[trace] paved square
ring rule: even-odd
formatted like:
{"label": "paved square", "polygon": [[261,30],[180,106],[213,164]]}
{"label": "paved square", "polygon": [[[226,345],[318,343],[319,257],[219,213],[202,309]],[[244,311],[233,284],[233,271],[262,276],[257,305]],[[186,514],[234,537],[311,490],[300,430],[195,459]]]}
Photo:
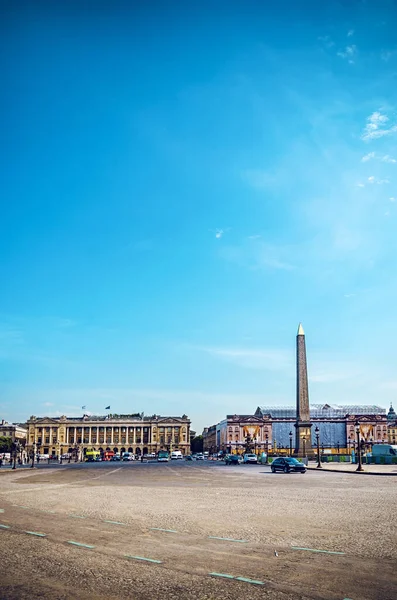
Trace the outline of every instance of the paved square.
{"label": "paved square", "polygon": [[0,547],[2,599],[63,598],[199,599],[272,598],[276,600],[294,599],[353,600],[394,600],[397,596],[397,550],[396,477],[310,471],[305,474],[271,474],[268,467],[259,465],[224,466],[221,462],[177,462],[165,463],[110,463],[66,465],[0,475],[0,525]]}

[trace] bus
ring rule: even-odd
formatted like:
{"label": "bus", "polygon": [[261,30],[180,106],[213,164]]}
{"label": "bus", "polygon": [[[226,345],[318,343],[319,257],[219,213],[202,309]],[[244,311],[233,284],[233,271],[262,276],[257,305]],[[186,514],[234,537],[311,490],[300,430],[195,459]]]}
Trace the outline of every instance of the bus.
{"label": "bus", "polygon": [[169,453],[168,451],[160,450],[158,453],[157,457],[157,461],[160,462],[168,462],[169,460]]}
{"label": "bus", "polygon": [[85,461],[88,462],[93,462],[100,458],[100,452],[96,450],[87,450],[85,454]]}

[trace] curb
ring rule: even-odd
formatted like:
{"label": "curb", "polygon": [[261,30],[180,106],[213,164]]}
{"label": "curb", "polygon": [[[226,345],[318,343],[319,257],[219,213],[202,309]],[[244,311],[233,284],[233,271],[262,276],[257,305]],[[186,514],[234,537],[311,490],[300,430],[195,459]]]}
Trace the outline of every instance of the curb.
{"label": "curb", "polygon": [[[32,468],[33,467],[20,467],[15,469],[9,468],[4,468],[4,471],[1,467],[0,470],[0,476],[1,474],[10,473],[16,473],[22,471],[28,471],[32,470]],[[36,467],[33,468],[34,469],[36,469]]]}
{"label": "curb", "polygon": [[[357,472],[356,470],[344,470],[340,469],[336,470],[332,469],[327,469],[323,467],[322,467],[321,471],[323,472],[334,473],[355,474],[362,475],[385,476],[393,476],[397,477],[397,473],[381,472],[377,472],[361,471]],[[319,471],[321,470],[316,468],[318,467],[307,467],[307,470]]]}

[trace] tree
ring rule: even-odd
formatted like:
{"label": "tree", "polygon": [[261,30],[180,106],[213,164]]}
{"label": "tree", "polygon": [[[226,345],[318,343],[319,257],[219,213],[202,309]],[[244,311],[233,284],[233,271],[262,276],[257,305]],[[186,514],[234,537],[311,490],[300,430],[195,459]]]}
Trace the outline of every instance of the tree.
{"label": "tree", "polygon": [[11,449],[12,441],[11,437],[1,436],[0,437],[0,452],[2,453],[7,452],[11,452]]}
{"label": "tree", "polygon": [[199,435],[194,437],[191,441],[191,452],[194,453],[203,452],[203,435]]}

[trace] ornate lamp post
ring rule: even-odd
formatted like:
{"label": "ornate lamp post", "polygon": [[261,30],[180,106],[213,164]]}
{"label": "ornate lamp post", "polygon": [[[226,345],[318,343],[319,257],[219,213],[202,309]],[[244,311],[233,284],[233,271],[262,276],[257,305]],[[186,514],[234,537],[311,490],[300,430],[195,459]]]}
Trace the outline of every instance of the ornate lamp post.
{"label": "ornate lamp post", "polygon": [[340,453],[340,443],[338,440],[337,445],[337,452],[339,456]]}
{"label": "ornate lamp post", "polygon": [[360,440],[360,424],[358,420],[355,422],[355,426],[357,438],[357,446],[358,462],[358,466],[356,470],[357,471],[364,471],[363,467],[362,466],[361,447]]}
{"label": "ornate lamp post", "polygon": [[253,439],[254,443],[254,452],[256,456],[257,453],[257,440],[256,435]]}
{"label": "ornate lamp post", "polygon": [[302,436],[303,448],[303,456],[305,459],[306,455],[306,436],[304,435]]}
{"label": "ornate lamp post", "polygon": [[292,456],[292,442],[293,434],[291,430],[289,433],[289,455]]}
{"label": "ornate lamp post", "polygon": [[36,452],[36,444],[37,443],[33,442],[32,447],[32,455],[31,453],[32,461],[31,468],[34,468],[34,464]]}
{"label": "ornate lamp post", "polygon": [[268,464],[268,435],[266,432],[265,436],[266,442],[266,464]]}
{"label": "ornate lamp post", "polygon": [[316,426],[315,431],[316,440],[317,452],[317,468],[322,468],[320,457],[320,449],[319,434],[319,430],[318,426]]}

